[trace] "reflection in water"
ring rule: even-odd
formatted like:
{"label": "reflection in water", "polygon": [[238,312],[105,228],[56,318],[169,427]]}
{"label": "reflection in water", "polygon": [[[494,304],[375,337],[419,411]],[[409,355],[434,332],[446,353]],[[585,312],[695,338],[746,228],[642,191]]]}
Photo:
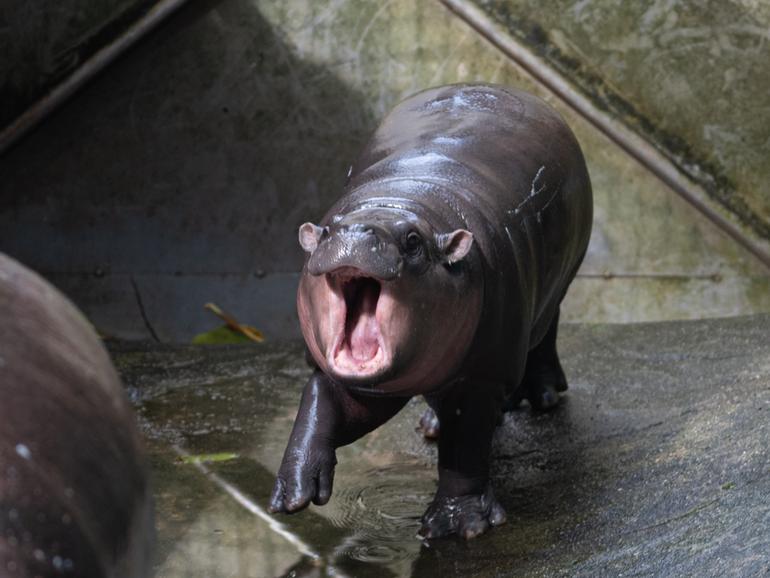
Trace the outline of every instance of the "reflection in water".
{"label": "reflection in water", "polygon": [[338,490],[336,508],[331,517],[331,521],[335,526],[349,529],[353,531],[333,552],[334,560],[346,557],[354,560],[387,566],[396,562],[413,559],[419,551],[420,542],[416,537],[421,514],[431,499],[434,489],[432,481],[421,479],[414,474],[420,469],[413,461],[395,463],[379,468],[362,471],[355,480],[347,479],[345,487]]}
{"label": "reflection in water", "polygon": [[[436,488],[435,448],[413,430],[425,405],[418,403],[409,404],[395,419],[354,444],[339,449],[334,496],[325,507],[312,507],[294,516],[269,516],[263,508],[270,494],[284,444],[290,433],[301,382],[289,368],[306,372],[300,352],[275,358],[267,347],[257,359],[247,350],[249,370],[233,359],[224,364],[225,351],[211,353],[227,375],[214,377],[198,375],[197,380],[207,379],[205,387],[160,388],[157,394],[141,401],[140,414],[147,425],[145,431],[163,447],[184,446],[176,454],[215,455],[224,451],[239,457],[207,464],[196,464],[163,455],[156,458],[156,493],[159,497],[161,553],[157,574],[159,578],[183,576],[234,577],[365,576],[369,578],[400,576],[439,576],[439,565],[453,564],[470,547],[464,544],[458,552],[432,543],[428,552],[416,535],[422,515],[432,498]],[[527,419],[528,411],[517,415],[517,436],[507,431],[498,442],[506,455],[521,455],[502,476],[520,484],[543,470],[528,468],[529,458],[542,458],[522,450],[551,443],[557,447],[571,424],[564,407],[548,416]],[[504,539],[505,528],[484,540]],[[537,431],[527,432],[525,424],[531,421]],[[531,518],[522,525],[531,529]]]}
{"label": "reflection in water", "polygon": [[[414,560],[418,557],[421,543],[416,537],[420,516],[431,499],[435,485],[433,468],[403,453],[375,452],[371,454],[344,457],[337,476],[335,495],[327,506],[308,510],[293,516],[270,516],[263,507],[273,483],[274,473],[253,459],[242,457],[206,464],[187,459],[176,461],[165,479],[161,470],[156,477],[162,523],[160,530],[162,560],[157,568],[158,578],[204,575],[208,578],[231,577],[292,576],[387,577],[409,575]],[[170,520],[182,526],[177,533],[167,526]],[[187,456],[190,450],[173,447],[178,456]],[[200,487],[190,484],[186,478],[194,474]],[[340,452],[358,453],[357,448],[346,448]],[[183,406],[175,402],[169,405],[177,411]]]}
{"label": "reflection in water", "polygon": [[287,571],[284,577],[335,576],[349,576],[386,577],[410,575],[413,562],[419,554],[421,543],[416,537],[421,513],[431,498],[434,484],[432,480],[415,475],[417,465],[411,460],[402,460],[380,467],[342,473],[344,487],[338,489],[328,509],[312,509],[316,513],[329,515],[323,519],[327,525],[324,532],[316,535],[310,526],[321,516],[308,516],[309,512],[288,518],[290,525],[298,535],[306,535],[321,551],[320,558],[305,557]]}
{"label": "reflection in water", "polygon": [[[300,538],[286,529],[284,525],[278,522],[262,508],[237,488],[220,477],[215,473],[209,470],[204,463],[195,461],[191,464],[222,489],[239,504],[262,520],[269,526],[270,530],[283,538],[291,544],[302,554],[316,561],[320,556],[315,552]],[[182,457],[188,457],[189,453],[177,446],[174,446],[174,450]]]}

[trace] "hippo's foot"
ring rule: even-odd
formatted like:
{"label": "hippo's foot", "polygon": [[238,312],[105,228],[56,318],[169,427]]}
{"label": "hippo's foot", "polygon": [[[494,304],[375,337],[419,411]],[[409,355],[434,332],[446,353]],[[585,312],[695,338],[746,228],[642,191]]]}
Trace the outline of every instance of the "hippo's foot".
{"label": "hippo's foot", "polygon": [[492,527],[502,525],[506,520],[506,512],[495,498],[490,484],[486,490],[483,494],[466,495],[453,497],[436,497],[421,519],[422,525],[419,531],[420,536],[427,539],[447,536],[453,534],[457,534],[466,539],[471,539],[487,531]]}
{"label": "hippo's foot", "polygon": [[440,426],[438,417],[432,408],[428,407],[421,416],[416,431],[420,432],[427,440],[437,440],[440,432]]}
{"label": "hippo's foot", "polygon": [[279,471],[268,506],[268,511],[272,513],[292,513],[307,507],[311,501],[317,505],[324,505],[329,501],[332,491],[335,466],[337,462],[334,449],[328,446],[320,447],[316,446],[303,453],[287,451]]}
{"label": "hippo's foot", "polygon": [[518,387],[514,389],[504,406],[504,411],[509,411],[518,407],[522,400],[527,399],[534,411],[545,411],[554,408],[559,402],[559,393],[567,390],[567,382],[559,358],[556,347],[559,315],[557,311],[545,335],[540,342],[528,352],[523,378]]}
{"label": "hippo's foot", "polygon": [[507,400],[504,406],[504,411],[510,411],[518,407],[523,400],[527,399],[534,410],[539,411],[547,411],[557,406],[560,399],[559,393],[567,390],[568,386],[563,372],[559,366],[558,369],[535,374],[526,374],[521,384]]}

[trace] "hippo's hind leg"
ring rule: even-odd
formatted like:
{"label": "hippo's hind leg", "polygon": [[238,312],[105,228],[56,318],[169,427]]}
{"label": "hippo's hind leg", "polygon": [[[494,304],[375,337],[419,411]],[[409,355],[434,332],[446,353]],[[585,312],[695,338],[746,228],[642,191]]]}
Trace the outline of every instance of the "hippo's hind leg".
{"label": "hippo's hind leg", "polygon": [[521,383],[518,388],[513,391],[506,403],[504,408],[507,412],[518,406],[523,399],[528,399],[533,409],[543,411],[555,407],[559,401],[559,393],[567,390],[567,381],[559,360],[556,347],[559,314],[558,310],[541,342],[528,353],[524,375]]}

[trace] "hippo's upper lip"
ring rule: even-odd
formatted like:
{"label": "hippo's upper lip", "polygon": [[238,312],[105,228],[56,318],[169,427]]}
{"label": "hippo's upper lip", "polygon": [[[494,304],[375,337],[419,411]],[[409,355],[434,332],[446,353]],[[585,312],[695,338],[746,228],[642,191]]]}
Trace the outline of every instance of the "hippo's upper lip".
{"label": "hippo's upper lip", "polygon": [[309,273],[316,276],[331,273],[337,275],[340,271],[351,270],[359,271],[358,275],[371,277],[384,281],[394,280],[400,273],[402,266],[402,260],[397,248],[390,243],[382,243],[374,235],[342,234],[335,234],[321,242],[311,256],[307,264],[307,269]]}

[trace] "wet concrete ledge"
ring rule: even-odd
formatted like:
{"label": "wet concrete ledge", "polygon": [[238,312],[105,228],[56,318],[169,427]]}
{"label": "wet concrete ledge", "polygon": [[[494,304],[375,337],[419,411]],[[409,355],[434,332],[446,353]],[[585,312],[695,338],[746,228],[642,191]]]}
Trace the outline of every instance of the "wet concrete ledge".
{"label": "wet concrete ledge", "polygon": [[563,325],[559,346],[571,386],[558,410],[536,415],[525,407],[507,415],[495,438],[493,476],[496,493],[508,511],[509,523],[468,544],[448,539],[425,546],[413,538],[435,485],[435,447],[423,441],[413,430],[423,402],[414,399],[401,414],[381,429],[341,451],[331,504],[273,522],[262,513],[295,413],[300,389],[308,372],[299,341],[235,347],[164,346],[156,344],[112,343],[112,353],[133,398],[148,441],[154,471],[159,526],[158,576],[447,576],[759,576],[770,571],[770,314],[724,319],[627,325]]}

